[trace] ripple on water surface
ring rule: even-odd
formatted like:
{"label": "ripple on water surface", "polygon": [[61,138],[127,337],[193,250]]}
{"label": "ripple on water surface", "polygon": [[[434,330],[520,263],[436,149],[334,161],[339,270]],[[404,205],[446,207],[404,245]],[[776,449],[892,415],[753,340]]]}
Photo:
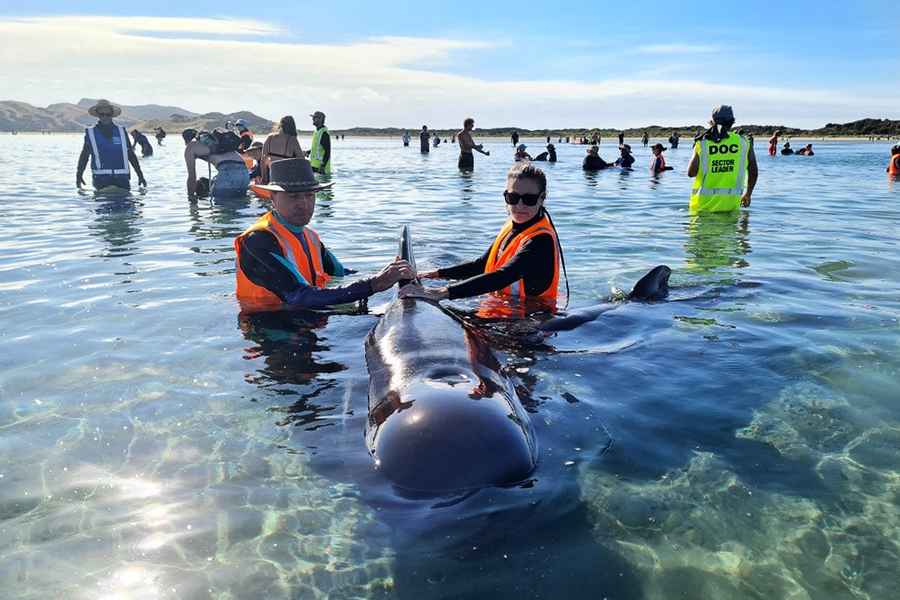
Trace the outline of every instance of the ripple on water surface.
{"label": "ripple on water surface", "polygon": [[[565,249],[573,309],[595,304],[623,291],[656,263],[673,267],[670,301],[646,305],[623,303],[594,322],[534,344],[496,323],[483,328],[532,415],[541,448],[539,467],[530,486],[428,502],[401,497],[373,471],[363,440],[367,382],[362,342],[391,295],[373,297],[370,313],[240,315],[234,300],[233,238],[267,208],[256,199],[186,201],[182,156],[174,140],[143,163],[150,188],[116,197],[72,190],[70,175],[82,142],[79,136],[18,136],[24,156],[52,158],[0,164],[0,190],[0,215],[0,598],[461,598],[465,597],[752,598],[888,598],[898,596],[900,411],[896,404],[900,350],[900,264],[895,253],[900,188],[884,180],[885,144],[819,143],[813,159],[760,156],[760,180],[751,209],[733,217],[687,215],[689,147],[667,152],[675,171],[651,179],[646,149],[637,148],[639,170],[582,173],[582,146],[558,144],[560,163],[547,165],[550,207]],[[335,188],[318,196],[313,224],[340,260],[365,275],[393,257],[400,224],[411,223],[420,269],[441,266],[481,254],[504,220],[501,193],[513,150],[507,141],[487,141],[492,157],[478,157],[474,174],[458,174],[454,145],[443,145],[427,157],[392,140],[336,140]],[[453,307],[470,311],[476,302],[459,301]],[[604,144],[600,155],[614,157],[614,145]]]}

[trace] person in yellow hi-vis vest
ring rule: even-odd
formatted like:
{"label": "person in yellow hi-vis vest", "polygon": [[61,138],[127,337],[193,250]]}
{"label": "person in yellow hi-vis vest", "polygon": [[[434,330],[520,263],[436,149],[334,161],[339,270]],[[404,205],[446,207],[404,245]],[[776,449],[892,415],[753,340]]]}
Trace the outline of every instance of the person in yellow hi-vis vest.
{"label": "person in yellow hi-vis vest", "polygon": [[309,153],[309,161],[314,171],[323,174],[331,175],[331,150],[330,137],[327,129],[324,124],[326,116],[322,111],[316,111],[311,116],[315,128]]}
{"label": "person in yellow hi-vis vest", "polygon": [[694,179],[689,208],[691,213],[706,212],[735,212],[741,207],[749,207],[758,176],[758,168],[752,143],[744,137],[730,130],[735,121],[731,105],[721,105],[713,111],[709,129],[696,138],[692,157],[687,174]]}

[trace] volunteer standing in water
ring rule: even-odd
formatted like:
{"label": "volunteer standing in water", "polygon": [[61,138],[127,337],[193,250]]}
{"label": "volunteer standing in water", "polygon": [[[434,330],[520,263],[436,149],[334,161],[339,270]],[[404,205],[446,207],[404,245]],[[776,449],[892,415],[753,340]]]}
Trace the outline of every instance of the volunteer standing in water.
{"label": "volunteer standing in water", "polygon": [[547,181],[544,172],[530,163],[524,162],[511,167],[507,175],[507,184],[503,196],[509,218],[485,253],[479,258],[450,267],[419,273],[420,279],[449,279],[462,281],[443,287],[425,288],[412,284],[401,289],[401,297],[418,297],[436,300],[463,298],[489,293],[526,300],[538,301],[536,308],[553,308],[558,296],[560,249],[557,233],[544,207],[547,189]]}
{"label": "volunteer standing in water", "polygon": [[137,157],[133,151],[125,128],[114,123],[113,118],[121,114],[121,109],[106,100],[100,100],[87,111],[90,115],[98,118],[98,123],[92,127],[85,129],[84,144],[77,164],[76,181],[77,188],[86,185],[82,177],[89,160],[91,164],[93,186],[97,189],[112,187],[123,189],[130,189],[130,173],[129,164],[133,167],[138,177],[139,186],[147,186]]}
{"label": "volunteer standing in water", "polygon": [[468,170],[470,171],[474,169],[474,157],[472,149],[484,155],[489,156],[491,152],[483,150],[482,144],[476,144],[472,138],[471,133],[474,128],[474,119],[470,117],[464,120],[464,127],[457,135],[460,151],[460,156],[458,162],[458,168],[461,170]]}
{"label": "volunteer standing in water", "polygon": [[[240,146],[240,139],[232,132],[222,132],[217,129],[215,133],[199,132],[190,142],[185,135],[186,144],[184,155],[187,171],[186,187],[189,196],[194,197],[197,193],[196,159],[200,159],[215,167],[217,172],[210,182],[210,195],[214,197],[240,197],[246,194],[249,184],[249,174],[245,162],[237,150]],[[231,141],[229,146],[222,141],[226,138]],[[192,130],[186,130],[189,135]]]}
{"label": "volunteer standing in water", "polygon": [[415,279],[416,274],[406,261],[395,259],[374,276],[342,287],[325,288],[332,277],[341,277],[354,272],[344,266],[324,245],[317,234],[308,224],[314,214],[317,191],[330,187],[332,183],[318,183],[310,163],[303,158],[274,161],[270,167],[270,184],[261,186],[272,192],[272,209],[235,239],[237,271],[237,296],[243,311],[252,312],[302,308],[311,309],[353,302],[389,288],[398,281]]}
{"label": "volunteer standing in water", "polygon": [[326,175],[330,175],[332,171],[331,160],[332,156],[331,151],[330,137],[327,129],[325,126],[325,114],[320,111],[315,111],[311,116],[313,124],[315,128],[309,153],[309,161],[314,171]]}
{"label": "volunteer standing in water", "polygon": [[746,139],[730,130],[735,121],[731,105],[723,105],[713,110],[710,128],[700,136],[694,145],[693,156],[688,169],[688,176],[694,177],[693,189],[691,194],[689,208],[691,212],[726,212],[735,211],[742,207],[749,207],[758,176],[758,168],[752,145]]}
{"label": "volunteer standing in water", "polygon": [[305,155],[298,140],[295,119],[288,114],[280,120],[277,131],[269,135],[263,144],[261,161],[259,161],[262,182],[267,184],[269,176],[268,168],[272,161],[290,158],[303,158]]}
{"label": "volunteer standing in water", "polygon": [[887,169],[886,169],[890,177],[900,177],[900,145],[896,145],[891,148],[891,157]]}

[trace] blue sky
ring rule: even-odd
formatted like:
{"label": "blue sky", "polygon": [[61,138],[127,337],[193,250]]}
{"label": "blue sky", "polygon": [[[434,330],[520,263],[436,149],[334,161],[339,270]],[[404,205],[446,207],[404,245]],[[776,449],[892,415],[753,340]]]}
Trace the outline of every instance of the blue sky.
{"label": "blue sky", "polygon": [[[249,109],[274,119],[281,113],[309,110],[304,101],[326,109],[334,126],[377,125],[409,126],[427,121],[438,127],[455,125],[462,111],[478,114],[480,126],[520,125],[525,127],[673,125],[703,122],[714,102],[733,103],[740,121],[812,126],[870,116],[900,119],[900,15],[895,2],[865,2],[857,4],[716,2],[607,4],[605,9],[584,2],[528,6],[520,2],[267,2],[261,15],[254,13],[259,4],[198,1],[176,4],[150,3],[136,10],[120,2],[79,2],[6,2],[0,8],[5,49],[0,50],[1,81],[8,97],[43,105],[97,95],[128,103],[151,102],[181,105],[195,111]],[[13,53],[13,43],[49,38],[68,51],[48,50],[43,63],[39,52],[22,66]],[[129,61],[103,54],[101,42],[128,50]],[[83,18],[76,27],[67,26],[73,13]],[[260,87],[247,89],[248,78]]]}

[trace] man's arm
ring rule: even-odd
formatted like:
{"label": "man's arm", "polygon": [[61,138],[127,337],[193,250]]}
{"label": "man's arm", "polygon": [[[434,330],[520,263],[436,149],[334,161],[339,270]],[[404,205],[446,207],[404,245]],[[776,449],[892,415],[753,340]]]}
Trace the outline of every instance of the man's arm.
{"label": "man's arm", "polygon": [[85,184],[83,180],[83,175],[91,154],[90,144],[86,138],[77,164],[76,181],[76,186],[80,187]]}
{"label": "man's arm", "polygon": [[696,177],[699,172],[700,160],[699,146],[695,143],[694,149],[694,153],[688,168],[687,175],[690,177]]}
{"label": "man's arm", "polygon": [[271,233],[264,231],[256,231],[244,238],[240,261],[241,269],[251,282],[267,289],[276,295],[287,304],[295,308],[322,308],[328,306],[353,302],[369,296],[374,293],[371,279],[364,279],[345,286],[323,289],[313,287],[298,273],[290,268],[277,241]]}
{"label": "man's arm", "polygon": [[186,146],[184,153],[184,157],[187,169],[187,180],[186,182],[187,192],[189,196],[194,196],[196,192],[197,181],[196,180],[196,146],[197,142],[193,141]]}
{"label": "man's arm", "polygon": [[751,145],[748,152],[748,170],[747,188],[741,198],[741,207],[749,207],[751,203],[751,196],[758,179],[758,167],[754,151]]}
{"label": "man's arm", "polygon": [[135,171],[138,177],[138,181],[139,185],[146,186],[146,181],[144,177],[137,157],[133,150],[130,146],[128,149],[128,158],[129,162]]}

